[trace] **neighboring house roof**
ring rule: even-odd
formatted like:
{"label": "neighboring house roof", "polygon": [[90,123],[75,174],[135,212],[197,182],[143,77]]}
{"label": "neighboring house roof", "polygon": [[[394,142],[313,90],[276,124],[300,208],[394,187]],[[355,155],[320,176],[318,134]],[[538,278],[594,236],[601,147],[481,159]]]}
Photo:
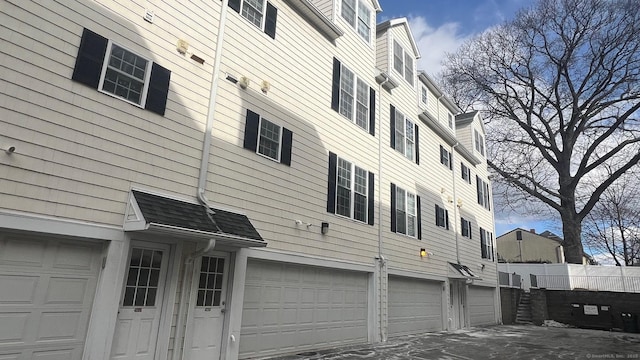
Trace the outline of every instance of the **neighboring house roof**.
{"label": "neighboring house roof", "polygon": [[411,31],[407,18],[403,17],[404,18],[399,18],[388,20],[384,22],[377,24],[376,33],[379,33],[391,27],[400,26],[404,26],[406,31],[407,31],[409,40],[412,46],[416,58],[420,58],[421,55]]}
{"label": "neighboring house roof", "polygon": [[563,239],[557,235],[547,230],[539,234],[541,236],[557,241],[557,242],[562,243],[563,241]]}

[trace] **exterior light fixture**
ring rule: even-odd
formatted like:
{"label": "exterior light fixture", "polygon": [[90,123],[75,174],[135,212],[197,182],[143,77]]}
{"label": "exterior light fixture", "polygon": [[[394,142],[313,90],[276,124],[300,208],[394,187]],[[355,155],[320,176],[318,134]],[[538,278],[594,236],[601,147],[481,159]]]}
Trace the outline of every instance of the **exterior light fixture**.
{"label": "exterior light fixture", "polygon": [[327,222],[322,222],[321,225],[321,232],[324,236],[325,235],[328,233],[329,229],[329,223]]}
{"label": "exterior light fixture", "polygon": [[425,257],[427,256],[427,252],[425,248],[421,248],[420,251],[420,257]]}

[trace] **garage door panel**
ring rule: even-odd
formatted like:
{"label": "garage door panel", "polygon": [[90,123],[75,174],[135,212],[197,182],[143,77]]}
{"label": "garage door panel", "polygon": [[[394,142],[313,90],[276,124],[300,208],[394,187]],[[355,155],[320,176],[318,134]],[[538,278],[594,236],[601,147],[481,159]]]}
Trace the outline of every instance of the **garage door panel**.
{"label": "garage door panel", "polygon": [[66,240],[10,235],[0,236],[0,290],[0,336],[0,359],[6,356],[10,358],[17,354],[19,359],[58,359],[73,360],[81,358],[98,275],[100,246],[94,243],[76,243]]}
{"label": "garage door panel", "polygon": [[494,293],[495,289],[493,288],[470,287],[469,292],[469,304],[470,322],[471,326],[486,325],[495,324],[496,322],[495,318]]}
{"label": "garage door panel", "polygon": [[38,283],[39,277],[35,276],[15,275],[0,275],[0,289],[11,289],[11,291],[0,291],[0,310],[2,305],[32,304],[34,301],[36,290]]}
{"label": "garage door panel", "polygon": [[438,282],[395,276],[389,276],[389,299],[388,332],[389,336],[395,336],[442,330],[442,284]]}
{"label": "garage door panel", "polygon": [[248,264],[243,313],[240,347],[240,357],[266,356],[352,343],[362,343],[367,341],[367,292],[368,274],[333,269],[255,260],[250,260]]}

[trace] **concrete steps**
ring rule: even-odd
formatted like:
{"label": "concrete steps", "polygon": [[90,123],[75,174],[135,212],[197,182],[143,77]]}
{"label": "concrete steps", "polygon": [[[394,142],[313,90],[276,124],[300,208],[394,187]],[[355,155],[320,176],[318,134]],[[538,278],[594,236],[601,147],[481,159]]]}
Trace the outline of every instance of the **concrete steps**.
{"label": "concrete steps", "polygon": [[530,298],[530,292],[522,292],[521,295],[517,310],[515,324],[533,324],[532,317]]}

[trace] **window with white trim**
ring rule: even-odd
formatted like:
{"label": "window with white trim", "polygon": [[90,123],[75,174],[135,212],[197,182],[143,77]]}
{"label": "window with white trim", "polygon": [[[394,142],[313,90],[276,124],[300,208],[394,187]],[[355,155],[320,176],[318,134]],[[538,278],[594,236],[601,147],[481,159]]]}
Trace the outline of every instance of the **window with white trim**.
{"label": "window with white trim", "polygon": [[483,259],[494,260],[493,251],[494,253],[493,235],[491,232],[487,231],[480,227],[481,256]]}
{"label": "window with white trim", "polygon": [[395,122],[395,149],[402,154],[408,159],[412,161],[415,159],[415,124],[396,109]]}
{"label": "window with white trim", "polygon": [[171,74],[170,70],[162,66],[128,50],[106,38],[86,28],[83,31],[71,80],[81,83],[99,91],[155,113],[164,116],[166,107]]}
{"label": "window with white trim", "polygon": [[478,152],[483,156],[485,155],[485,151],[484,138],[480,133],[478,130],[474,129],[474,146],[476,151]]}
{"label": "window with white trim", "polygon": [[442,164],[451,170],[452,170],[452,168],[451,153],[447,150],[441,145],[440,146],[440,160],[441,164]]}
{"label": "window with white trim", "polygon": [[428,91],[427,87],[423,85],[422,87],[421,85],[420,102],[423,107],[427,107],[428,103]]}
{"label": "window with white trim", "polygon": [[490,210],[490,204],[489,185],[481,179],[480,178],[480,177],[476,175],[477,193],[477,198],[478,204],[479,204],[488,210]]}
{"label": "window with white trim", "polygon": [[375,179],[374,174],[363,169],[344,159],[339,157],[334,152],[329,152],[328,173],[327,212],[351,218],[366,223],[370,225],[374,225],[374,201]]}
{"label": "window with white trim", "polygon": [[261,117],[260,122],[258,149],[258,153],[268,157],[277,161],[279,161],[280,157],[281,131],[281,127]]}
{"label": "window with white trim", "polygon": [[471,175],[470,168],[468,168],[465,164],[461,162],[461,178],[466,182],[469,184],[471,184]]}
{"label": "window with white trim", "polygon": [[462,217],[461,218],[461,235],[470,239],[472,239],[472,233],[471,222]]}
{"label": "window with white trim", "polygon": [[394,70],[400,74],[410,85],[414,86],[414,60],[412,55],[408,52],[394,39],[393,46],[393,62]]}
{"label": "window with white trim", "polygon": [[271,2],[264,0],[229,0],[228,4],[231,9],[238,13],[252,24],[261,30],[270,37],[275,40],[277,23],[277,9]]}
{"label": "window with white trim", "polygon": [[368,85],[342,64],[340,80],[340,101],[339,112],[344,116],[362,128],[368,131],[369,127],[369,97],[370,93]]}
{"label": "window with white trim", "polygon": [[395,202],[396,228],[395,232],[407,235],[413,237],[417,237],[417,213],[416,206],[417,208],[416,195],[398,187],[396,187]]}
{"label": "window with white trim", "polygon": [[109,40],[107,51],[108,56],[105,57],[103,70],[99,87],[100,90],[140,106],[144,107],[149,82],[150,68],[152,62],[116,44]]}
{"label": "window with white trim", "polygon": [[364,0],[342,0],[341,9],[341,17],[345,20],[355,29],[362,39],[369,43],[371,39],[371,28],[372,10],[369,8]]}
{"label": "window with white trim", "polygon": [[264,118],[254,111],[247,109],[243,147],[256,153],[263,156],[286,165],[291,166],[292,145],[293,133],[286,128]]}
{"label": "window with white trim", "polygon": [[436,224],[437,226],[442,227],[448,230],[449,230],[449,221],[448,212],[449,211],[444,208],[437,205],[435,205]]}

